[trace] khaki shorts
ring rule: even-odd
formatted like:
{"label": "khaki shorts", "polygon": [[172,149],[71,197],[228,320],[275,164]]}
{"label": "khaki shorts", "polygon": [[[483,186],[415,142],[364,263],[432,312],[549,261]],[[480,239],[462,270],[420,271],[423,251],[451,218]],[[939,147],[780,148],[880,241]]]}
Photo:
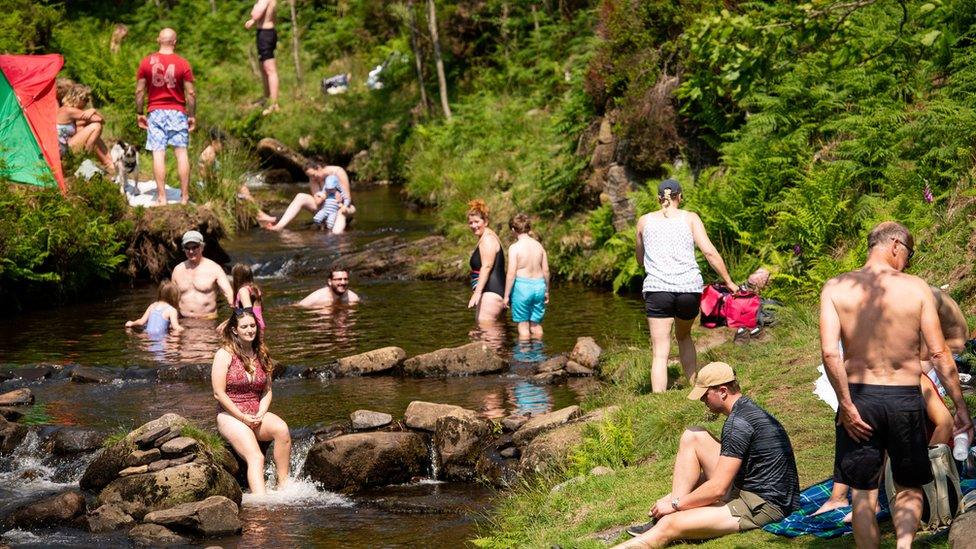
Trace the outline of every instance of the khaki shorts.
{"label": "khaki shorts", "polygon": [[740,491],[735,498],[729,501],[727,505],[732,515],[740,519],[739,524],[740,531],[746,531],[759,528],[767,524],[780,521],[785,517],[780,509],[754,493],[746,491]]}

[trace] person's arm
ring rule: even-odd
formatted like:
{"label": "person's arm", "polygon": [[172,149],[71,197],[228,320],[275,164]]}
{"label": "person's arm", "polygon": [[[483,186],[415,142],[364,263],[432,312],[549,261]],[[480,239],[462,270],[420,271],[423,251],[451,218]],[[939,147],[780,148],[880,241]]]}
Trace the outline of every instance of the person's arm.
{"label": "person's arm", "polygon": [[347,207],[352,203],[351,183],[346,170],[340,167],[336,167],[335,174],[338,178],[340,183],[340,187],[343,192],[343,205]]}
{"label": "person's arm", "polygon": [[645,223],[645,217],[642,217],[637,221],[635,243],[635,255],[639,267],[643,268],[644,260],[644,253],[643,230]]}
{"label": "person's arm", "polygon": [[269,0],[258,0],[255,4],[250,13],[250,18],[244,23],[245,29],[252,29],[256,22],[264,18],[267,9],[269,4]]}
{"label": "person's arm", "polygon": [[212,388],[214,396],[226,413],[248,425],[256,424],[253,417],[243,413],[226,394],[226,380],[227,374],[231,361],[230,353],[223,349],[219,349],[215,354],[212,366],[211,377]]}
{"label": "person's arm", "polygon": [[348,290],[346,292],[348,296],[347,301],[347,302],[351,304],[360,302],[360,297],[356,293],[351,290],[346,289]]}
{"label": "person's arm", "polygon": [[550,274],[547,253],[543,247],[543,272],[545,283],[545,292],[544,303],[548,304],[550,297]]}
{"label": "person's arm", "polygon": [[126,321],[125,326],[127,328],[138,327],[142,327],[147,323],[150,313],[152,309],[155,304],[155,303],[149,305],[142,316],[138,319],[134,321]]}
{"label": "person's arm", "polygon": [[735,477],[741,466],[742,459],[723,455],[718,460],[713,476],[700,485],[691,492],[678,498],[676,509],[672,504],[672,495],[670,494],[659,499],[655,504],[650,513],[654,518],[659,519],[664,516],[675,512],[709,506],[721,501],[728,493]]}
{"label": "person's arm", "polygon": [[847,375],[840,349],[841,331],[840,319],[832,299],[833,292],[836,282],[831,279],[824,287],[821,294],[820,307],[820,332],[822,359],[826,374],[838,398],[838,421],[855,441],[867,440],[874,428],[862,420],[850,394]]}
{"label": "person's arm", "polygon": [[229,307],[233,308],[233,290],[227,276],[219,266],[214,266],[217,272],[216,277],[216,282],[223,294],[227,302]]}
{"label": "person's arm", "polygon": [[962,394],[957,370],[951,353],[946,345],[942,331],[934,296],[925,283],[920,281],[917,285],[921,288],[922,299],[921,322],[921,334],[930,353],[931,361],[942,384],[955,406],[953,434],[968,433],[972,439],[973,424],[969,414],[968,408]]}
{"label": "person's arm", "polygon": [[147,129],[148,125],[146,117],[144,113],[147,83],[146,78],[138,78],[135,93],[135,109],[137,116],[137,126],[143,129]]}
{"label": "person's arm", "polygon": [[478,305],[489,278],[493,266],[495,255],[500,244],[491,239],[482,238],[478,248],[481,261],[481,267],[477,283],[468,304],[468,308],[472,308]]}
{"label": "person's arm", "polygon": [[259,407],[258,411],[254,417],[255,417],[258,423],[262,420],[264,415],[266,414],[270,407],[272,399],[272,379],[269,374],[267,377],[264,393],[263,393],[259,403]]}
{"label": "person's arm", "polygon": [[517,244],[512,244],[509,248],[509,258],[506,271],[506,279],[503,300],[503,305],[505,308],[509,308],[510,302],[510,296],[516,276],[518,258],[517,255]]}
{"label": "person's arm", "polygon": [[170,308],[167,313],[170,324],[171,332],[178,333],[183,331],[183,327],[179,324],[179,315],[178,311],[174,308]]}
{"label": "person's arm", "polygon": [[188,120],[188,130],[191,132],[195,130],[196,126],[196,116],[195,118],[196,103],[195,88],[193,82],[189,80],[184,80],[184,85],[185,107]]}
{"label": "person's arm", "polygon": [[327,291],[327,288],[320,288],[307,296],[295,305],[306,308],[315,308],[331,304],[331,300],[326,301],[321,297],[325,292],[331,297],[331,291]]}
{"label": "person's arm", "polygon": [[693,238],[696,245],[702,252],[708,262],[719,276],[722,278],[726,286],[734,293],[738,291],[738,285],[734,283],[730,277],[723,259],[711,242],[705,230],[703,223],[698,215],[688,211],[691,221]]}
{"label": "person's arm", "polygon": [[238,292],[237,297],[240,302],[242,307],[253,307],[250,291],[248,287],[244,285]]}

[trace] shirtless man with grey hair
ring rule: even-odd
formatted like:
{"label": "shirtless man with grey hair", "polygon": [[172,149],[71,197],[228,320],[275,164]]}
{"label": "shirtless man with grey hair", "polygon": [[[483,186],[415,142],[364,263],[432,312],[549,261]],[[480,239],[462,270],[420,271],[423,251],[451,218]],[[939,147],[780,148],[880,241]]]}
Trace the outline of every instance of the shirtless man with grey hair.
{"label": "shirtless man with grey hair", "polygon": [[955,406],[953,433],[972,432],[973,424],[963,397],[956,368],[942,333],[935,297],[925,280],[903,273],[914,253],[914,239],[906,228],[896,222],[884,222],[875,227],[868,236],[868,258],[863,268],[837,276],[826,283],[821,294],[820,331],[822,353],[827,375],[838,397],[834,480],[852,487],[854,539],[859,547],[878,547],[880,533],[875,517],[881,471],[887,453],[895,483],[902,487],[895,498],[893,515],[898,548],[910,548],[917,530],[922,509],[921,487],[933,479],[929,462],[925,429],[926,410],[919,386],[922,369],[919,356],[923,342],[930,351],[931,362]]}

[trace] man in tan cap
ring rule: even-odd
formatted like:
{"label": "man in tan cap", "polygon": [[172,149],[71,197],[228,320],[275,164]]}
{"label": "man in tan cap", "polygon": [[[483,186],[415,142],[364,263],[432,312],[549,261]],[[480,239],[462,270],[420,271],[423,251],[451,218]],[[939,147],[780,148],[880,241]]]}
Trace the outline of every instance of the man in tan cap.
{"label": "man in tan cap", "polygon": [[708,539],[761,527],[769,523],[779,521],[798,507],[800,492],[794,454],[786,431],[775,418],[742,394],[733,370],[727,363],[711,362],[698,372],[689,399],[702,401],[711,412],[728,416],[719,441],[701,427],[687,428],[681,436],[673,470],[672,491],[658,500],[649,513],[653,521],[626,530],[636,538],[618,546],[630,548],[657,548],[679,539]]}
{"label": "man in tan cap", "polygon": [[177,285],[180,291],[179,309],[182,316],[194,318],[217,318],[217,302],[216,291],[220,290],[229,306],[233,304],[232,287],[223,269],[215,262],[203,256],[204,239],[201,233],[195,230],[187,230],[180,241],[187,259],[175,267],[171,278]]}

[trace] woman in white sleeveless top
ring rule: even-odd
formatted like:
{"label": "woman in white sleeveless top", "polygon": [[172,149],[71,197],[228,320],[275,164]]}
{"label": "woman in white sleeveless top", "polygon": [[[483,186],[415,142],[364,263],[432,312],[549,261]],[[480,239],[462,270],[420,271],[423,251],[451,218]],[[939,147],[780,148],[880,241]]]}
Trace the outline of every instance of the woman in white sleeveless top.
{"label": "woman in white sleeveless top", "polygon": [[667,363],[670,350],[670,337],[673,324],[679,349],[680,360],[685,377],[690,381],[697,369],[697,357],[691,330],[699,311],[703,282],[695,254],[695,246],[701,251],[707,261],[733,292],[739,290],[729,276],[724,261],[708,238],[702,222],[697,214],[679,208],[681,201],[681,188],[677,180],[667,179],[659,185],[658,194],[661,210],[643,215],[637,223],[636,238],[636,255],[638,263],[644,266],[646,276],[642,288],[649,325],[653,358],[651,372],[652,391],[656,393],[667,390]]}

